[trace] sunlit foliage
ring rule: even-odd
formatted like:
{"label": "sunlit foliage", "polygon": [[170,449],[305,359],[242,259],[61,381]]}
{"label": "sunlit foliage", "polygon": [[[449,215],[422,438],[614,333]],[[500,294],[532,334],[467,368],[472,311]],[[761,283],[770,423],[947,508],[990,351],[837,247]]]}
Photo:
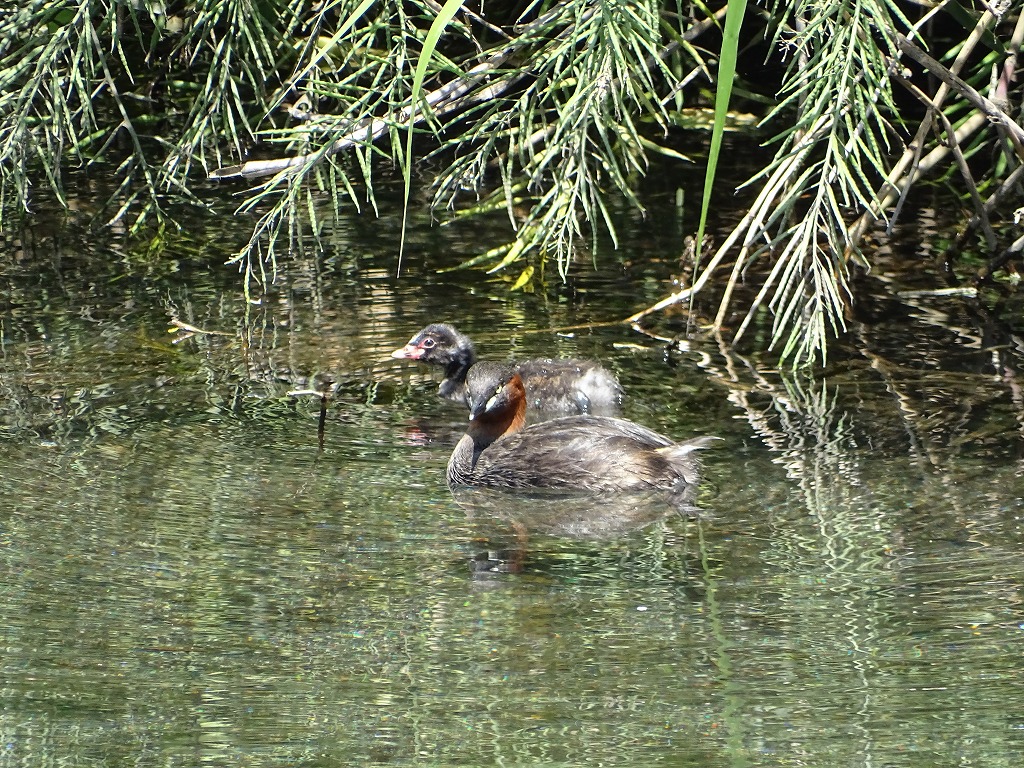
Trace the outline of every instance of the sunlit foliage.
{"label": "sunlit foliage", "polygon": [[[213,0],[162,3],[158,0],[40,0],[5,4],[0,17],[0,225],[30,206],[41,187],[64,201],[67,165],[101,166],[118,181],[102,219],[135,229],[172,222],[174,203],[208,204],[207,177],[247,190],[239,205],[258,219],[251,238],[236,260],[248,278],[267,279],[277,260],[305,239],[315,243],[332,209],[377,207],[374,190],[384,172],[397,166],[409,183],[431,188],[433,209],[467,217],[504,208],[513,227],[508,243],[480,255],[472,264],[491,270],[511,270],[516,287],[528,283],[546,261],[566,277],[579,245],[616,232],[610,206],[618,200],[643,210],[637,186],[657,152],[663,168],[686,161],[673,146],[672,128],[688,110],[708,104],[706,88],[735,79],[749,109],[764,109],[764,134],[776,154],[750,182],[750,209],[738,226],[697,261],[693,283],[633,319],[716,286],[723,296],[716,324],[722,326],[740,278],[758,275],[760,288],[737,335],[763,307],[773,316],[773,342],[783,356],[799,363],[820,358],[852,302],[851,270],[869,261],[857,246],[870,223],[893,216],[908,188],[930,174],[954,181],[970,219],[964,238],[980,232],[992,254],[989,273],[1019,252],[1024,240],[1003,243],[989,217],[1017,188],[1024,136],[1009,110],[1020,98],[1014,79],[1017,51],[1024,36],[1019,4],[992,1],[975,11],[953,2],[927,7],[893,0],[778,0],[769,7],[610,0],[512,2]],[[720,67],[721,27],[730,14],[746,48],[734,70]]]}

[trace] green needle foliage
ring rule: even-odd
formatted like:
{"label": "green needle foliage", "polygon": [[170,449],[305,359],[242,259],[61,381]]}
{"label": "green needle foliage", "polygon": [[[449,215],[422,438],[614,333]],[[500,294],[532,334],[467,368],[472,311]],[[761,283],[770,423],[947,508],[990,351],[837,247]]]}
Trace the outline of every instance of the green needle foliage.
{"label": "green needle foliage", "polygon": [[826,347],[829,333],[844,328],[844,303],[851,295],[848,278],[846,220],[849,211],[877,208],[876,183],[887,171],[887,159],[891,152],[888,137],[897,135],[884,116],[896,114],[888,71],[895,65],[897,20],[904,29],[911,25],[895,7],[875,0],[822,2],[811,0],[773,9],[779,23],[773,44],[789,47],[790,61],[779,104],[766,119],[783,125],[776,138],[782,145],[771,164],[753,181],[763,186],[756,217],[747,230],[746,261],[773,253],[776,261],[748,315],[748,321],[767,295],[774,319],[774,340],[784,342],[783,355],[805,360]]}
{"label": "green needle foliage", "polygon": [[[980,231],[992,252],[991,273],[1024,248],[1024,240],[1001,244],[992,217],[1020,185],[1024,137],[1009,108],[1021,100],[1013,76],[1024,30],[1019,3],[921,5],[893,0],[778,0],[769,7],[644,0],[409,0],[323,0],[315,4],[290,0],[39,0],[0,4],[0,227],[30,206],[32,191],[45,184],[56,198],[66,202],[65,167],[100,167],[115,180],[103,219],[135,229],[172,222],[173,204],[207,205],[205,178],[249,186],[240,208],[258,220],[236,261],[248,278],[268,280],[278,258],[310,239],[343,207],[376,207],[374,188],[383,167],[399,167],[408,184],[429,171],[433,207],[465,218],[504,208],[513,227],[509,242],[468,262],[490,270],[517,270],[520,288],[551,262],[564,279],[581,244],[615,232],[611,210],[621,202],[643,211],[637,187],[656,153],[668,164],[685,161],[669,141],[683,111],[707,103],[701,88],[721,86],[716,123],[721,130],[732,87],[765,108],[763,129],[776,154],[748,184],[752,201],[746,216],[697,267],[693,283],[631,320],[714,287],[722,297],[716,324],[721,328],[741,278],[761,280],[737,336],[766,308],[773,318],[773,344],[795,364],[823,358],[828,339],[841,331],[852,295],[851,269],[870,260],[857,247],[870,223],[892,216],[911,186],[930,175],[964,188],[965,240]],[[701,222],[714,198],[715,140]],[[931,41],[921,39],[923,30],[942,29]]]}
{"label": "green needle foliage", "polygon": [[[488,87],[511,95],[487,100],[459,136],[442,142],[437,152],[455,151],[458,159],[437,176],[435,204],[452,206],[466,189],[478,191],[487,185],[491,167],[500,174],[501,184],[469,213],[505,204],[514,223],[513,205],[528,199],[530,206],[514,243],[506,247],[492,270],[502,269],[531,252],[553,256],[563,277],[569,268],[575,242],[587,233],[583,223],[602,224],[614,237],[614,228],[606,206],[610,189],[639,208],[634,179],[648,168],[642,120],[666,127],[670,117],[656,95],[655,81],[671,75],[658,55],[661,36],[657,3],[566,3],[555,6],[519,46],[514,62],[491,81]],[[523,60],[529,60],[528,81],[514,94],[515,83],[524,80]]]}

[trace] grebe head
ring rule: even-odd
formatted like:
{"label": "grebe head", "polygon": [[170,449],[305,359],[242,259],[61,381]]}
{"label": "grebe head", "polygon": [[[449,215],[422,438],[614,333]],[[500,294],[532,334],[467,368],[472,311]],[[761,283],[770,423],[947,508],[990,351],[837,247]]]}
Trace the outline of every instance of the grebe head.
{"label": "grebe head", "polygon": [[525,424],[526,392],[521,378],[513,364],[484,361],[475,364],[468,373],[466,384],[467,403],[470,409],[470,420],[475,422],[504,423],[502,433],[519,430]]}
{"label": "grebe head", "polygon": [[419,332],[403,347],[392,352],[392,358],[407,359],[447,366],[454,362],[462,364],[472,364],[475,357],[475,352],[471,341],[449,324],[435,323],[427,326]]}

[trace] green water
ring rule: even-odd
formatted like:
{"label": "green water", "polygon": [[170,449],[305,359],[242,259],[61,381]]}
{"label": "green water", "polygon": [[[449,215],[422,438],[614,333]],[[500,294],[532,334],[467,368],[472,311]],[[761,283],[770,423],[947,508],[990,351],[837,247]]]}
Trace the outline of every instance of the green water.
{"label": "green water", "polygon": [[[115,240],[37,237],[5,245],[0,368],[0,766],[332,766],[361,764],[627,766],[1018,766],[1024,758],[1024,475],[1022,358],[1011,319],[959,299],[896,301],[886,291],[817,377],[780,375],[756,346],[736,353],[699,334],[681,348],[612,323],[664,295],[677,261],[672,227],[636,222],[619,250],[571,285],[544,293],[509,295],[496,279],[435,270],[477,250],[490,234],[417,225],[402,277],[393,272],[398,219],[353,219],[337,232],[330,252],[286,265],[272,294],[248,304],[225,260],[245,234],[245,222],[210,225],[167,263],[136,258]],[[529,539],[518,573],[480,573],[470,564],[491,546],[444,487],[444,466],[466,415],[434,396],[435,377],[388,354],[430,320],[452,320],[472,334],[485,357],[540,354],[600,358],[618,373],[628,393],[627,416],[678,438],[716,433],[723,441],[706,455],[699,516],[674,516],[605,540],[538,534]],[[321,434],[319,400],[287,394],[319,372],[337,380]],[[654,336],[685,336],[685,320],[670,314],[654,322]],[[172,316],[213,334],[168,333]]]}

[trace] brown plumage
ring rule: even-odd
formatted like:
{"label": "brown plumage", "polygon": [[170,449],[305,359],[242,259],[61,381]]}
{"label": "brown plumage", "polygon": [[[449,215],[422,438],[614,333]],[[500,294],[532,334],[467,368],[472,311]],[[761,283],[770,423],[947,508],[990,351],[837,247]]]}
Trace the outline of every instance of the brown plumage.
{"label": "brown plumage", "polygon": [[623,419],[586,415],[565,417],[525,427],[525,389],[520,375],[513,366],[493,363],[478,363],[470,370],[466,384],[471,413],[469,427],[450,457],[447,472],[449,487],[470,486],[512,489],[550,489],[607,493],[655,490],[679,493],[699,483],[699,464],[694,453],[717,438],[702,437],[678,443],[645,427]]}

